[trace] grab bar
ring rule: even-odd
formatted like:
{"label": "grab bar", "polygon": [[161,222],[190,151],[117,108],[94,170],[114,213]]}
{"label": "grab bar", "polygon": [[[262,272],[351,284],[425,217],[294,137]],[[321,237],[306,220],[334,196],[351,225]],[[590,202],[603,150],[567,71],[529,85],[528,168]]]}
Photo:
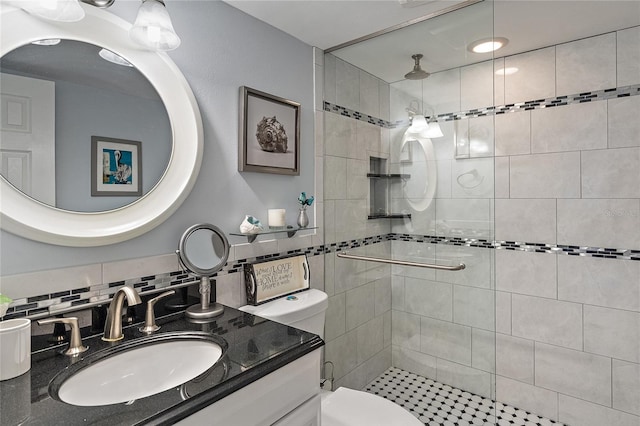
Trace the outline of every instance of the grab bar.
{"label": "grab bar", "polygon": [[452,271],[456,271],[465,269],[466,265],[462,263],[455,266],[447,266],[414,262],[389,259],[365,256],[361,256],[349,254],[345,252],[337,253],[337,257],[348,259],[368,261],[382,263],[399,265],[406,266],[411,266],[432,269]]}

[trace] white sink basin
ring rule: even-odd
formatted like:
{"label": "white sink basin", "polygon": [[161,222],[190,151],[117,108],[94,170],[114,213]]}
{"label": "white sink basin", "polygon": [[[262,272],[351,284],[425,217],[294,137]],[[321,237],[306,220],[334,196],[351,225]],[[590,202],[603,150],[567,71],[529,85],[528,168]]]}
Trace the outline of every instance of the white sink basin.
{"label": "white sink basin", "polygon": [[97,406],[129,402],[165,391],[189,381],[210,369],[222,356],[226,346],[223,341],[216,342],[214,336],[194,334],[171,333],[131,341],[114,348],[94,354],[71,366],[53,379],[50,388],[60,401],[77,406]]}

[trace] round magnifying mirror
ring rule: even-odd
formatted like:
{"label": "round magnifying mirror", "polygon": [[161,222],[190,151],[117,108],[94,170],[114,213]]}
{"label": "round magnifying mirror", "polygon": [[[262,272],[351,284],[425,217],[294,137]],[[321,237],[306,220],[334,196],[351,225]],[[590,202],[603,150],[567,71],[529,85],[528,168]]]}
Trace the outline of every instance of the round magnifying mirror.
{"label": "round magnifying mirror", "polygon": [[[229,255],[230,245],[224,233],[216,226],[209,224],[196,224],[185,231],[180,240],[178,254],[181,263],[193,274],[201,278],[200,288],[201,304],[189,307],[186,312],[187,317],[199,319],[219,316],[224,310],[223,306],[215,302],[215,280],[212,288],[210,277],[223,268],[227,261]],[[214,300],[212,305],[210,299]]]}

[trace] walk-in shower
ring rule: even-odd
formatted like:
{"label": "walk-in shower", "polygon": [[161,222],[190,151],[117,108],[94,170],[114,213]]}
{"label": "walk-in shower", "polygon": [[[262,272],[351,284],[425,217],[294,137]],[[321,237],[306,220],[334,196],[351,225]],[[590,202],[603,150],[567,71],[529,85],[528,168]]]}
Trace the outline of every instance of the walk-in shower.
{"label": "walk-in shower", "polygon": [[[502,422],[595,426],[640,424],[640,189],[640,2],[485,1],[325,52],[323,66],[323,201],[325,256],[325,291],[330,295],[325,334],[325,358],[334,364],[334,384],[378,393],[403,405],[426,424],[498,424]],[[495,52],[475,53],[467,48],[476,40],[506,38],[509,42]],[[429,70],[429,78],[409,79],[406,60],[413,55],[416,68]],[[378,195],[385,190],[385,214],[371,215],[372,198]],[[442,135],[426,134],[430,123],[437,123]]]}

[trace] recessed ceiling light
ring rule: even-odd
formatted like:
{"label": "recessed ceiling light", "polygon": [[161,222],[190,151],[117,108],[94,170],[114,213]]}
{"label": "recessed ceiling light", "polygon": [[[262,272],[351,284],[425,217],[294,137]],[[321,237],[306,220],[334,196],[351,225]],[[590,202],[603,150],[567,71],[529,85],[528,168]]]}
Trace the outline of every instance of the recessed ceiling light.
{"label": "recessed ceiling light", "polygon": [[30,44],[45,46],[53,46],[58,44],[62,41],[61,40],[56,38],[51,38],[53,39],[44,39],[35,41]]}
{"label": "recessed ceiling light", "polygon": [[496,70],[495,73],[496,75],[503,76],[515,74],[519,69],[516,67],[504,67],[506,68],[501,68]]}
{"label": "recessed ceiling light", "polygon": [[498,50],[508,44],[508,39],[501,37],[495,37],[493,38],[488,38],[475,41],[468,45],[467,50],[476,53],[486,53]]}

